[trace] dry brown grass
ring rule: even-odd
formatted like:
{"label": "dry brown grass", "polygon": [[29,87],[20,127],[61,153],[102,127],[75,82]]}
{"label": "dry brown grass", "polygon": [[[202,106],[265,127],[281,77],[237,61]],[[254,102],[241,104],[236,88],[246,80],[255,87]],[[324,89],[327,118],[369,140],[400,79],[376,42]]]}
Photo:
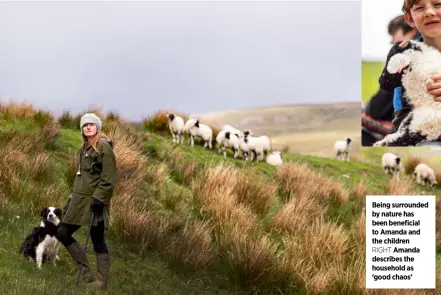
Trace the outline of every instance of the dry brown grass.
{"label": "dry brown grass", "polygon": [[362,199],[364,200],[368,194],[368,190],[367,186],[362,182],[364,181],[360,181],[358,184],[351,189],[350,195],[352,199]]}
{"label": "dry brown grass", "polygon": [[3,133],[1,137],[0,158],[0,179],[2,195],[6,196],[9,200],[13,199],[18,202],[25,202],[28,204],[27,208],[39,207],[43,205],[47,206],[48,202],[53,203],[57,200],[54,196],[60,193],[59,189],[55,189],[51,185],[54,175],[51,160],[45,150],[46,145],[52,143],[59,131],[59,125],[50,113],[35,110],[32,105],[19,103],[14,103],[4,104],[0,104],[0,119],[5,120],[31,120],[33,128],[25,132],[21,130],[20,121],[16,121],[17,130],[12,129],[9,133]]}
{"label": "dry brown grass", "polygon": [[[192,182],[192,189],[194,200],[200,207],[200,212],[212,218],[217,232],[225,235],[233,227],[238,226],[242,229],[244,233],[254,228],[256,224],[256,217],[252,210],[251,206],[246,203],[240,203],[239,196],[236,188],[238,181],[238,171],[231,166],[224,165],[210,166],[201,171],[198,178]],[[220,239],[225,237],[219,237]]]}
{"label": "dry brown grass", "polygon": [[403,180],[397,181],[395,179],[391,179],[385,187],[385,195],[411,195],[413,194],[412,189],[412,182],[407,180]]}
{"label": "dry brown grass", "polygon": [[294,198],[291,198],[290,201],[283,206],[274,218],[271,225],[271,228],[278,231],[287,232],[295,232],[303,230],[310,225],[311,220],[323,218],[327,208],[322,205],[315,199],[311,198],[309,194],[305,192],[305,193]]}
{"label": "dry brown grass", "polygon": [[159,110],[152,115],[146,118],[142,121],[144,128],[148,130],[153,132],[165,134],[165,133],[169,133],[168,120],[167,114],[170,113],[174,113],[174,114],[182,117],[185,123],[188,119],[188,116],[184,114],[177,112],[173,110]]}
{"label": "dry brown grass", "polygon": [[126,212],[123,216],[120,211],[113,210],[114,218],[112,222],[112,226],[119,241],[127,244],[132,250],[142,254],[149,249],[153,249],[162,250],[170,244],[171,240],[171,234],[177,230],[175,229],[183,226],[182,221],[177,218],[160,216],[155,212],[145,210],[139,211],[131,201],[132,195],[124,195],[119,197],[124,200],[120,205],[124,206]]}
{"label": "dry brown grass", "polygon": [[[276,246],[272,244],[267,236],[263,235],[259,229],[256,216],[253,212],[251,205],[246,202],[240,202],[240,195],[251,195],[247,192],[239,194],[236,186],[242,181],[237,170],[224,164],[212,167],[207,167],[200,173],[198,179],[193,182],[192,190],[196,202],[200,204],[202,214],[207,216],[212,224],[216,243],[221,252],[221,256],[225,259],[230,270],[228,273],[231,279],[249,291],[267,289],[276,281],[281,282],[279,269],[280,265]],[[242,190],[249,190],[253,192],[257,188],[250,188],[249,184],[240,186]],[[257,187],[258,193],[262,187]]]}
{"label": "dry brown grass", "polygon": [[235,231],[232,235],[231,242],[227,245],[225,255],[229,269],[228,274],[231,280],[240,285],[247,291],[256,294],[257,290],[261,291],[273,288],[278,285],[272,285],[278,280],[279,260],[279,256],[276,245],[273,244],[268,236],[264,235],[260,236],[251,236],[243,234],[239,231]]}
{"label": "dry brown grass", "polygon": [[162,219],[153,212],[151,212],[146,208],[139,206],[140,202],[139,198],[142,181],[148,178],[149,172],[146,163],[147,159],[143,152],[143,137],[130,126],[126,124],[116,121],[108,122],[103,131],[113,142],[115,156],[116,156],[118,175],[117,183],[114,195],[112,199],[112,226],[114,227],[117,237],[136,249],[141,252],[145,251],[148,247],[166,244],[163,240],[167,238],[162,235],[168,229],[171,224],[169,220]]}
{"label": "dry brown grass", "polygon": [[416,166],[421,163],[422,163],[422,159],[420,157],[410,156],[409,156],[405,162],[404,165],[404,170],[406,175],[412,175]]}
{"label": "dry brown grass", "polygon": [[438,184],[441,184],[441,168],[436,168],[434,169],[435,173],[436,180]]}
{"label": "dry brown grass", "polygon": [[24,103],[20,103],[12,102],[12,101],[8,103],[0,102],[0,119],[23,119],[32,118],[36,112],[32,104]]}
{"label": "dry brown grass", "polygon": [[42,152],[34,156],[31,156],[23,167],[28,177],[36,181],[51,181],[52,171],[52,163],[50,159],[48,153]]}
{"label": "dry brown grass", "polygon": [[348,193],[344,188],[342,183],[323,176],[319,173],[311,170],[309,164],[298,164],[291,162],[290,163],[277,167],[276,179],[277,179],[285,193],[290,198],[307,193],[313,198],[317,198],[320,202],[325,205],[333,203],[336,204],[343,204],[347,202],[349,197]]}
{"label": "dry brown grass", "polygon": [[354,223],[352,234],[355,247],[359,254],[364,256],[366,244],[366,213],[364,208],[363,208],[361,213]]}
{"label": "dry brown grass", "polygon": [[188,185],[192,179],[196,176],[199,171],[199,168],[195,161],[186,162],[183,158],[183,152],[178,149],[174,149],[169,145],[165,145],[166,149],[163,152],[162,156],[166,162],[169,168],[170,172],[173,176],[180,184],[184,185]]}
{"label": "dry brown grass", "polygon": [[276,182],[269,182],[256,176],[250,175],[248,171],[244,170],[240,170],[237,174],[236,184],[234,189],[238,202],[248,205],[259,213],[267,213],[270,208],[272,203],[277,196],[278,186]]}
{"label": "dry brown grass", "polygon": [[212,225],[208,222],[204,222],[196,220],[196,221],[186,224],[185,228],[183,229],[182,236],[172,244],[170,252],[171,254],[169,258],[173,264],[185,269],[187,271],[205,270],[216,264],[219,260],[219,255],[218,248],[215,247],[212,237]]}
{"label": "dry brown grass", "polygon": [[287,258],[285,262],[291,270],[295,280],[301,281],[308,294],[323,294],[335,283],[336,277],[352,270],[346,270],[344,266],[345,259],[350,250],[350,235],[342,226],[330,222],[326,222],[322,219],[317,219],[312,222],[311,226],[294,235],[284,236],[284,242],[286,250]]}

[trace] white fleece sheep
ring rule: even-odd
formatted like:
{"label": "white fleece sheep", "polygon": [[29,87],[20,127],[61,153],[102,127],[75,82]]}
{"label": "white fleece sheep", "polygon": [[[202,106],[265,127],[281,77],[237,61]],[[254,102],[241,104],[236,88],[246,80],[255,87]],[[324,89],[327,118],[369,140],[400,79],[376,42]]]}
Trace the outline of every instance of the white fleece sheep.
{"label": "white fleece sheep", "polygon": [[[239,138],[243,136],[243,132],[229,125],[225,125],[221,128],[223,129],[218,133],[216,137],[216,141],[218,148],[218,152],[219,154],[222,152],[224,144],[225,139],[225,135],[228,131],[234,134],[238,134],[237,135]],[[225,146],[228,147],[228,146],[229,145]]]}
{"label": "white fleece sheep", "polygon": [[173,142],[175,143],[179,143],[183,144],[184,136],[184,122],[183,118],[177,115],[173,114],[168,114],[168,120],[169,128],[173,138]]}
{"label": "white fleece sheep", "polygon": [[248,161],[248,158],[250,150],[248,144],[248,137],[253,136],[253,133],[249,130],[245,130],[242,137],[240,138],[240,142],[239,146],[243,156],[243,160]]}
{"label": "white fleece sheep", "polygon": [[413,107],[412,111],[402,120],[397,132],[386,136],[381,140],[375,143],[374,146],[413,146],[425,140],[437,140],[441,135],[441,103],[435,101],[433,96],[428,93],[427,85],[432,82],[431,77],[436,74],[441,73],[441,53],[434,48],[427,46],[423,42],[411,41],[404,41],[403,45],[404,51],[396,54],[391,57],[387,66],[387,71],[392,74],[401,75],[401,81],[403,86],[406,90],[406,98]]}
{"label": "white fleece sheep", "polygon": [[335,142],[334,145],[334,150],[336,154],[336,158],[339,160],[349,161],[348,160],[348,156],[350,152],[352,144],[352,139],[348,137],[344,140],[340,140]]}
{"label": "white fleece sheep", "polygon": [[224,158],[226,158],[226,148],[230,148],[233,150],[234,154],[234,158],[236,159],[240,149],[240,137],[237,133],[229,132],[231,131],[226,131],[224,136],[226,137],[222,143],[221,148],[223,150]]}
{"label": "white fleece sheep", "polygon": [[416,180],[417,184],[421,184],[425,186],[426,186],[426,181],[428,181],[431,185],[432,188],[436,183],[437,185],[436,176],[434,170],[426,164],[422,163],[419,163],[415,168],[412,178],[414,180]]}
{"label": "white fleece sheep", "polygon": [[233,133],[235,133],[239,135],[243,135],[243,132],[236,128],[230,125],[223,125],[222,128],[222,130],[229,131]]}
{"label": "white fleece sheep", "polygon": [[189,145],[194,146],[194,139],[195,137],[199,137],[203,139],[204,141],[204,149],[208,147],[210,149],[212,149],[212,141],[213,131],[208,125],[202,124],[200,123],[198,119],[189,119],[186,123],[184,129],[185,131],[189,133]]}
{"label": "white fleece sheep", "polygon": [[271,149],[271,144],[270,140],[268,136],[264,136],[254,137],[249,135],[245,135],[240,141],[240,148],[242,151],[245,160],[248,161],[248,157],[252,151],[254,157],[250,157],[251,162],[255,160],[258,161],[263,160],[267,155],[267,154]]}
{"label": "white fleece sheep", "polygon": [[279,151],[274,151],[269,155],[267,156],[266,161],[269,164],[275,166],[279,166],[283,164],[282,155],[283,154]]}
{"label": "white fleece sheep", "polygon": [[218,153],[220,154],[222,151],[223,143],[225,139],[225,133],[228,131],[226,130],[222,130],[217,134],[216,138],[216,142],[218,147]]}
{"label": "white fleece sheep", "polygon": [[382,166],[386,174],[389,174],[396,177],[398,181],[399,180],[399,176],[402,169],[401,160],[402,159],[395,154],[393,153],[384,153],[382,157]]}

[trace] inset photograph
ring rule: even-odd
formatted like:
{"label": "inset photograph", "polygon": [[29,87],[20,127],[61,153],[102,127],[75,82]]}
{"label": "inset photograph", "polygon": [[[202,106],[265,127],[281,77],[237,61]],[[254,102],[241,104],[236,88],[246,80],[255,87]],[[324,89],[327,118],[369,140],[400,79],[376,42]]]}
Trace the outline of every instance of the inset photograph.
{"label": "inset photograph", "polygon": [[381,1],[362,1],[362,110],[361,114],[362,140],[362,146],[393,146],[397,147],[416,146],[441,146],[441,4],[428,0],[417,1],[407,0]]}

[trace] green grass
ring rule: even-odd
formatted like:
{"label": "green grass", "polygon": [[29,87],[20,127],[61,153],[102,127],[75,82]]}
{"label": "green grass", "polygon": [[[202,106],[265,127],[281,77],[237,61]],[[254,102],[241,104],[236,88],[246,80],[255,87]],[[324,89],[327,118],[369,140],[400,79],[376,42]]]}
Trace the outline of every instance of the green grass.
{"label": "green grass", "polygon": [[[248,294],[240,289],[229,279],[225,264],[215,269],[202,272],[185,272],[176,267],[170,260],[168,249],[152,249],[139,255],[128,246],[120,241],[111,226],[106,236],[111,255],[111,274],[108,294]],[[94,290],[76,289],[75,284],[77,268],[73,264],[66,250],[62,246],[59,255],[61,259],[56,268],[48,264],[40,270],[23,258],[18,250],[26,234],[39,224],[39,208],[30,208],[26,202],[17,202],[8,198],[8,206],[2,211],[0,205],[0,237],[3,242],[0,246],[0,294],[97,294]],[[193,148],[186,145],[174,145],[169,135],[149,134],[148,140],[144,141],[144,151],[148,158],[147,166],[153,166],[162,162],[167,163],[170,180],[162,187],[164,194],[157,199],[151,184],[144,181],[139,197],[140,201],[149,201],[166,216],[173,216],[177,211],[175,199],[182,199],[191,203],[192,197],[191,184],[185,180],[181,168],[191,162],[195,163],[198,171],[210,164],[226,163],[245,170],[259,181],[272,181],[276,175],[276,168],[265,163],[247,163],[240,159],[233,159],[229,150],[227,160],[214,149],[210,151],[203,150],[197,140]],[[368,157],[373,163],[353,162],[340,162],[335,159],[292,153],[284,153],[284,162],[308,163],[313,170],[342,183],[345,189],[349,191],[354,188],[362,181],[371,194],[382,193],[390,179],[378,165],[382,152],[371,152]],[[64,177],[68,159],[77,151],[81,144],[81,138],[78,130],[68,129],[61,129],[55,141],[48,145],[46,150],[52,160],[50,181],[61,185],[57,202],[64,203],[68,196],[71,186]],[[326,218],[342,224],[348,228],[360,214],[363,199],[352,199],[344,205],[331,204],[326,213]],[[273,201],[271,211],[265,215],[258,215],[258,222],[262,230],[267,230],[272,219],[284,203],[278,198]],[[25,132],[19,121],[9,121],[0,127],[0,132]],[[81,228],[74,236],[83,244],[85,240],[86,228]],[[92,252],[92,245],[89,240],[88,253],[91,266],[95,268],[94,256]],[[173,163],[173,154],[178,152],[182,153],[182,159]],[[195,218],[199,213],[190,211],[187,218]],[[280,243],[280,237],[276,234],[272,234],[275,243]],[[426,193],[436,194],[437,188],[427,189]],[[416,191],[423,192],[422,188],[412,185]],[[30,180],[23,178],[23,184],[28,184]],[[41,187],[50,184],[42,182]],[[195,210],[194,206],[186,209]]]}
{"label": "green grass", "polygon": [[[75,285],[77,269],[73,264],[70,257],[65,250],[61,248],[59,256],[61,260],[57,262],[57,266],[46,265],[40,270],[33,264],[24,259],[18,252],[19,244],[31,228],[35,226],[38,216],[25,218],[26,213],[14,212],[7,216],[3,215],[0,221],[1,230],[0,235],[3,242],[0,246],[0,294],[98,294],[98,292],[91,289],[87,290],[82,285],[77,289]],[[200,274],[197,278],[185,277],[174,274],[159,253],[151,252],[142,257],[132,253],[122,245],[118,243],[110,231],[107,237],[107,241],[111,255],[111,273],[109,294],[201,294],[243,294],[230,289],[225,279],[212,274],[208,277]],[[74,236],[83,246],[85,241],[86,229],[82,227]],[[90,240],[89,239],[88,250],[88,256],[91,267],[95,268],[94,256]],[[218,286],[209,283],[208,279],[217,281]],[[20,219],[11,219],[16,214],[20,215]]]}
{"label": "green grass", "polygon": [[377,62],[364,62],[363,60],[362,65],[362,101],[367,102],[373,94],[377,92],[379,88],[378,80],[383,69],[385,63]]}

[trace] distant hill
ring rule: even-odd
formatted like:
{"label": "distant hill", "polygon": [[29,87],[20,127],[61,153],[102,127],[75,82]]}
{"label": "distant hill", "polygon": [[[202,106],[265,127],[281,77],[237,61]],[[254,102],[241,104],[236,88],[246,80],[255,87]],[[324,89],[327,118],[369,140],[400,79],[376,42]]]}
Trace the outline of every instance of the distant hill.
{"label": "distant hill", "polygon": [[200,118],[200,120],[208,124],[221,126],[225,124],[230,124],[242,130],[249,129],[253,131],[255,135],[267,135],[271,138],[274,149],[289,149],[289,151],[305,154],[324,156],[333,156],[332,146],[335,140],[343,139],[347,136],[351,137],[355,140],[354,147],[354,151],[358,151],[360,143],[360,116],[361,102],[355,102],[351,103],[318,104],[302,105],[290,105],[218,112],[203,114],[194,114],[190,115]]}

